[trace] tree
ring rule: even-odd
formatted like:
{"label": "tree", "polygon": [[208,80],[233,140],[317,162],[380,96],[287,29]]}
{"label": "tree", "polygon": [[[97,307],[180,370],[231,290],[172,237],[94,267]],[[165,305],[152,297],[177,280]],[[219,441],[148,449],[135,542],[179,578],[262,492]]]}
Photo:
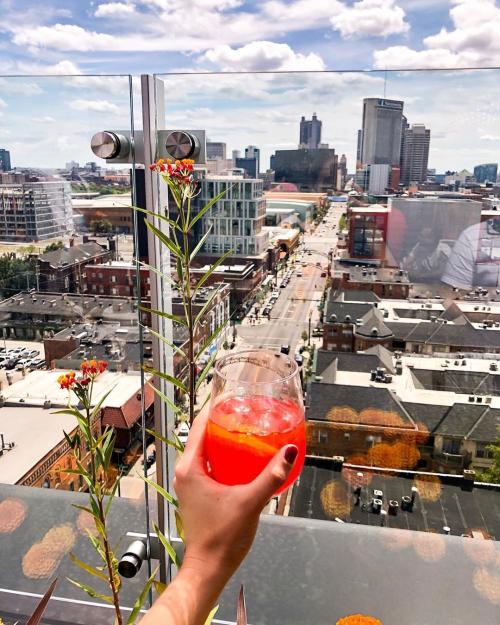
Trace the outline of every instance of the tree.
{"label": "tree", "polygon": [[304,330],[301,335],[301,337],[304,342],[308,340],[308,332],[305,330]]}
{"label": "tree", "polygon": [[0,291],[5,292],[5,296],[10,296],[16,293],[29,288],[35,285],[34,274],[35,276],[36,262],[34,259],[30,259],[18,258],[14,253],[0,255]]}
{"label": "tree", "polygon": [[63,248],[65,244],[61,241],[57,241],[46,246],[43,252],[47,252],[56,251]]}
{"label": "tree", "polygon": [[485,470],[480,472],[478,476],[479,481],[491,483],[500,484],[500,438],[495,442],[488,446],[487,445],[487,449],[493,453],[493,462],[492,466]]}
{"label": "tree", "polygon": [[105,219],[101,219],[93,222],[94,231],[97,233],[106,234],[112,232],[113,228],[112,224],[109,220]]}

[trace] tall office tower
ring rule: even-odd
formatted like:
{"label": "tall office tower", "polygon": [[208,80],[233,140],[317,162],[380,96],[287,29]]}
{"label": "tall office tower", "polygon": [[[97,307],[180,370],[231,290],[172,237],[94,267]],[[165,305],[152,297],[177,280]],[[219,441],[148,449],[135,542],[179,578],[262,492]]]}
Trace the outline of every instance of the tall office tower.
{"label": "tall office tower", "polygon": [[480,183],[490,182],[495,183],[497,179],[498,167],[498,163],[487,163],[485,164],[481,164],[474,167],[474,176],[477,182]]}
{"label": "tall office tower", "polygon": [[11,166],[10,153],[7,149],[0,148],[0,171],[9,171],[13,168]]}
{"label": "tall office tower", "polygon": [[362,140],[363,132],[360,128],[357,132],[357,142],[356,163],[356,170],[362,167]]}
{"label": "tall office tower", "polygon": [[406,128],[404,132],[404,138],[402,142],[401,171],[401,183],[406,186],[413,182],[421,183],[426,181],[427,175],[430,140],[430,129],[426,129],[425,125],[421,124],[413,124],[410,128]]}
{"label": "tall office tower", "polygon": [[239,150],[233,150],[232,153],[232,159],[233,167],[236,167],[236,159],[241,157],[241,151]]}
{"label": "tall office tower", "polygon": [[269,245],[269,233],[262,229],[265,220],[266,204],[263,194],[263,181],[255,179],[246,179],[238,175],[210,176],[200,179],[200,194],[197,199],[197,203],[202,206],[216,195],[227,189],[227,193],[202,217],[198,237],[202,236],[212,225],[212,229],[203,246],[203,251],[209,254],[221,255],[229,250],[233,250],[232,256],[258,256],[266,251]]}
{"label": "tall office tower", "polygon": [[322,122],[317,119],[316,113],[313,113],[311,120],[306,120],[304,116],[301,117],[300,126],[300,133],[299,148],[317,149],[321,141]]}
{"label": "tall office tower", "polygon": [[63,236],[73,231],[73,215],[70,191],[70,184],[66,182],[31,182],[27,183],[0,185],[0,240],[19,242],[43,240]]}
{"label": "tall office tower", "polygon": [[244,170],[245,177],[254,179],[258,177],[258,162],[256,158],[239,157],[235,159],[235,168]]}
{"label": "tall office tower", "polygon": [[206,157],[211,160],[215,159],[226,160],[226,143],[222,142],[215,142],[207,141],[206,146]]}
{"label": "tall office tower", "polygon": [[251,145],[249,145],[249,146],[245,148],[245,158],[250,159],[255,159],[256,161],[256,174],[256,178],[260,172],[260,149],[255,146]]}
{"label": "tall office tower", "polygon": [[402,117],[401,144],[400,157],[400,166],[402,163],[403,159],[403,155],[405,147],[405,142],[406,132],[410,127],[406,116],[404,114]]}
{"label": "tall office tower", "polygon": [[377,98],[364,98],[363,103],[363,112],[361,146],[361,161],[364,165],[369,164],[380,164],[399,165],[401,153],[402,120],[404,103],[400,101]]}
{"label": "tall office tower", "polygon": [[346,155],[342,154],[338,164],[337,179],[337,189],[342,190],[344,189],[347,177],[347,162]]}

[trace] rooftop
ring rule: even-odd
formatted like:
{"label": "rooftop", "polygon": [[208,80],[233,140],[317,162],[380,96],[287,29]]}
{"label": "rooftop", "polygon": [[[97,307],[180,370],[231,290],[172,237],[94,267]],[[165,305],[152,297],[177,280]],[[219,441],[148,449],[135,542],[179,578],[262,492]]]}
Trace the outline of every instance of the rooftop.
{"label": "rooftop", "polygon": [[48,262],[52,268],[59,268],[81,262],[108,253],[108,250],[93,242],[62,248],[61,249],[41,254],[39,258],[43,262]]}
{"label": "rooftop", "polygon": [[[290,515],[331,521],[338,518],[347,523],[381,526],[381,515],[370,510],[374,489],[383,491],[383,509],[387,511],[389,501],[394,500],[400,504],[396,515],[388,514],[383,517],[386,527],[443,534],[443,527],[448,526],[452,535],[459,536],[469,529],[482,529],[495,540],[500,540],[500,490],[483,487],[478,482],[471,492],[464,489],[463,476],[434,476],[434,474],[386,472],[344,465],[341,471],[335,468],[331,459],[307,458],[305,466],[293,492]],[[411,496],[413,486],[417,487],[418,491],[412,511],[401,510],[402,495]],[[417,544],[423,534],[410,532],[406,538],[402,537],[406,544]],[[355,505],[356,499],[352,489],[359,484],[362,488],[359,506]]]}

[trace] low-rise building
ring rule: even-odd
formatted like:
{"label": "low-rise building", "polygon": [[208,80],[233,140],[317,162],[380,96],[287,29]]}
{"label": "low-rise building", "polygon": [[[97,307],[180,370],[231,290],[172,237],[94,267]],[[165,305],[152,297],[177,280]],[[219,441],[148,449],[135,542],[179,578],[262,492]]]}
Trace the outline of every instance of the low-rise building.
{"label": "low-rise building", "polygon": [[[66,473],[65,469],[76,469],[64,432],[71,434],[77,430],[77,420],[73,415],[57,414],[57,410],[67,407],[68,392],[59,388],[57,379],[63,372],[59,370],[33,372],[20,381],[2,390],[0,397],[0,428],[3,433],[3,446],[8,446],[0,456],[0,471],[3,483],[69,490],[86,490],[85,484],[77,475]],[[123,453],[140,433],[139,423],[141,415],[141,378],[139,373],[118,373],[106,372],[97,378],[94,384],[93,399],[94,406],[109,392],[104,400],[99,416],[94,423],[96,436],[104,426],[113,426],[117,431],[116,452]],[[150,420],[154,391],[146,384],[145,389],[146,417]],[[85,464],[87,452],[82,446],[82,457]]]}
{"label": "low-rise building", "polygon": [[314,361],[314,376],[308,389],[307,400],[308,453],[320,456],[344,456],[348,461],[385,468],[434,470],[443,473],[460,473],[465,469],[482,470],[492,465],[492,455],[487,448],[498,436],[500,425],[500,372],[497,360],[467,357],[424,357],[412,354],[392,353],[382,346],[375,346],[361,353],[336,353],[319,350]]}
{"label": "low-rise building", "polygon": [[381,267],[369,267],[347,266],[337,263],[333,272],[332,281],[332,285],[334,289],[343,290],[354,290],[359,291],[368,290],[374,293],[380,298],[386,298],[405,299],[409,297],[411,285],[406,271],[397,269]]}
{"label": "low-rise building", "polygon": [[69,247],[64,247],[58,250],[42,253],[37,260],[37,267],[39,275],[39,290],[47,292],[86,293],[87,269],[109,259],[111,254],[109,250],[94,242],[84,243],[76,246],[71,239]]}
{"label": "low-rise building", "polygon": [[93,231],[97,223],[103,220],[110,221],[113,232],[127,234],[133,234],[133,216],[132,201],[130,193],[112,194],[89,199],[73,199],[73,209],[76,214],[83,215],[85,226],[88,231]]}

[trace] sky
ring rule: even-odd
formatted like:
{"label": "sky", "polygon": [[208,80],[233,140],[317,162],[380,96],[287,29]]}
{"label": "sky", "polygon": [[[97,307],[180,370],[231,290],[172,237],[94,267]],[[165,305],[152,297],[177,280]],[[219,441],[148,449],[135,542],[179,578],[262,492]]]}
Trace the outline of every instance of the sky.
{"label": "sky", "polygon": [[[323,141],[348,157],[348,169],[352,172],[363,97],[384,96],[403,100],[410,123],[425,123],[431,130],[430,166],[438,170],[472,168],[476,163],[500,161],[500,71],[455,71],[461,68],[500,68],[500,0],[188,0],[125,0],[106,2],[82,0],[0,1],[0,146],[10,149],[14,166],[62,167],[66,162],[95,160],[89,148],[90,136],[101,129],[128,129],[131,125],[129,74],[154,73],[165,74],[167,127],[205,128],[210,139],[227,142],[229,151],[254,144],[261,148],[264,168],[273,150],[297,147],[299,118],[316,112],[323,123]],[[136,128],[141,126],[138,79],[133,81]],[[241,72],[237,74],[200,75],[195,72]],[[243,72],[281,72],[263,74]]]}

